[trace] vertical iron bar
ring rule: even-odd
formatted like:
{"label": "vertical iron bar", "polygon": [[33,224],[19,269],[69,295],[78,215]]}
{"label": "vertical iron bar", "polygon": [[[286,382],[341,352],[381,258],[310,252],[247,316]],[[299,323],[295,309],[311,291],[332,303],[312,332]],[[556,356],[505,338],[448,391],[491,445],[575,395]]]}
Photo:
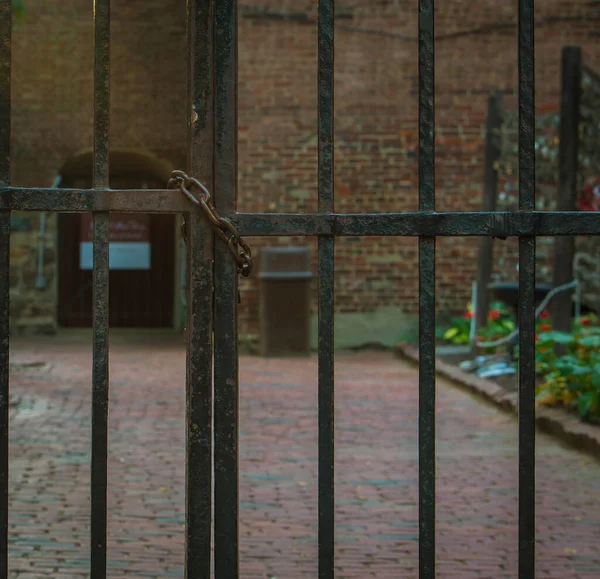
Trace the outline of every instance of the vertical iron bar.
{"label": "vertical iron bar", "polygon": [[[108,431],[109,363],[109,212],[94,213],[93,274],[93,357],[92,379],[93,383],[92,402],[91,510],[91,579],[105,579],[107,570],[107,477]],[[110,64],[110,0],[94,0],[94,165],[93,188],[109,188]]]}
{"label": "vertical iron bar", "polygon": [[[9,486],[9,380],[10,321],[9,316],[10,286],[10,211],[0,211],[0,218],[0,423],[0,577],[8,577],[8,515],[9,503],[8,498]],[[0,4],[0,186],[10,186],[11,99],[11,39],[12,17],[12,0],[3,0]]]}
{"label": "vertical iron bar", "polygon": [[[436,242],[435,237],[419,237],[419,244],[419,575],[421,579],[434,579],[435,573],[435,388],[435,255]],[[430,212],[435,210],[435,157],[434,138],[435,126],[434,103],[434,0],[419,0],[419,34],[418,40],[419,62],[419,211]]]}
{"label": "vertical iron bar", "polygon": [[[534,236],[519,237],[519,454],[519,579],[533,579],[535,568],[535,340],[535,282],[536,240]],[[519,79],[519,211],[531,211],[535,209],[535,104],[534,81],[534,0],[519,0],[518,51]]]}
{"label": "vertical iron bar", "polygon": [[[319,418],[318,453],[319,458],[318,521],[318,537],[319,579],[334,579],[335,521],[335,485],[334,480],[335,464],[334,329],[334,298],[335,238],[330,236],[318,238],[318,270],[319,290],[318,313],[318,414]],[[318,201],[320,212],[334,213],[334,27],[335,11],[334,0],[320,0],[318,7]]]}
{"label": "vertical iron bar", "polygon": [[[215,447],[214,452],[215,474],[215,550],[214,555],[216,579],[234,579],[239,577],[239,504],[238,475],[239,461],[238,436],[238,413],[239,379],[237,333],[237,291],[238,285],[235,265],[224,243],[216,243],[215,248],[215,319],[214,340],[215,345],[214,378],[215,398],[214,413]],[[236,207],[237,175],[237,0],[221,0],[215,3],[215,63],[214,67],[215,97],[215,194],[216,208],[221,215],[228,216],[234,214]]]}
{"label": "vertical iron bar", "polygon": [[[186,363],[186,526],[185,577],[190,579],[211,577],[212,493],[212,306],[213,268],[212,264],[213,232],[199,212],[195,211],[187,216],[188,241],[189,245],[187,319],[188,337]],[[189,165],[192,175],[196,176],[212,189],[213,171],[213,90],[212,75],[213,19],[212,0],[196,0],[188,3],[187,17],[189,60],[189,100],[187,109],[189,113]]]}

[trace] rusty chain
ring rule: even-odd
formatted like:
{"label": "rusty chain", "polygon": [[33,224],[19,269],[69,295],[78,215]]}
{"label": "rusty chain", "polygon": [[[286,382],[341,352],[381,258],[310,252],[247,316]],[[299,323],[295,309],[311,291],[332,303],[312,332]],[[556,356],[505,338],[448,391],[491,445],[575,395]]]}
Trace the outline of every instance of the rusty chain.
{"label": "rusty chain", "polygon": [[[251,250],[230,220],[220,216],[211,202],[211,195],[207,188],[195,178],[188,176],[184,171],[174,170],[168,184],[168,188],[172,189],[179,188],[183,195],[196,206],[201,208],[210,221],[216,234],[227,246],[236,263],[238,273],[245,277],[249,277],[253,266]],[[185,221],[182,228],[183,237],[187,244],[187,230]],[[199,196],[194,195],[193,188],[200,192]]]}

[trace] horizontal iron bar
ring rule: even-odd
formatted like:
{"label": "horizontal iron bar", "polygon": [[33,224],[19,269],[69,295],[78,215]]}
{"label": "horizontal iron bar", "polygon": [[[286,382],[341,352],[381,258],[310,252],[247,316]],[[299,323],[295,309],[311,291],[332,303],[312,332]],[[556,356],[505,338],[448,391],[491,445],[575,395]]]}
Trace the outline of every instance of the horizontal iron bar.
{"label": "horizontal iron bar", "polygon": [[[513,212],[424,212],[365,214],[317,214],[237,213],[233,219],[241,235],[249,236],[313,236],[326,235],[349,236],[405,236],[412,237],[451,236],[492,236],[496,237],[600,235],[600,213],[588,212],[546,212],[530,211],[525,213]],[[6,188],[0,188],[0,210],[26,211],[77,212],[102,211],[156,213],[185,213],[193,210],[192,204],[184,198],[178,190],[110,190],[31,188]]]}
{"label": "horizontal iron bar", "polygon": [[191,203],[185,199],[179,190],[147,190],[74,189],[40,188],[0,188],[0,210],[30,211],[71,212],[109,211],[122,212],[163,213],[180,213],[189,212],[192,208]]}
{"label": "horizontal iron bar", "polygon": [[434,212],[381,214],[257,214],[239,213],[235,216],[234,221],[240,233],[246,236],[310,236],[314,235],[357,236],[394,236],[417,237],[450,236],[479,236],[508,237],[517,236],[600,235],[600,213],[580,212],[532,212],[527,213],[509,212],[458,212],[438,213]]}

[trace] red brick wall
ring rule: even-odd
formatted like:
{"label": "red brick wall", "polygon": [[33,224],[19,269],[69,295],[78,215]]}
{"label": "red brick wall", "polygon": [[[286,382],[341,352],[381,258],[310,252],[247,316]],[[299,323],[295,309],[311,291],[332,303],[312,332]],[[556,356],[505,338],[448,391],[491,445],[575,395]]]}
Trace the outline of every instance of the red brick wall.
{"label": "red brick wall", "polygon": [[[336,156],[336,210],[342,212],[416,211],[418,202],[417,119],[418,72],[417,59],[417,3],[398,0],[373,3],[341,2],[343,16],[336,27]],[[314,211],[316,207],[317,40],[314,10],[306,12],[308,22],[251,17],[246,8],[240,21],[240,142],[240,209],[247,211]],[[517,2],[455,0],[438,4],[436,19],[436,189],[438,211],[479,210],[483,172],[484,130],[488,93],[492,90],[504,90],[507,109],[516,107],[517,81]],[[417,244],[415,239],[340,239],[337,246],[337,306],[340,311],[366,311],[391,304],[413,312],[417,309]],[[580,43],[588,61],[594,61],[599,54],[595,23],[600,11],[584,1],[537,0],[536,5],[536,101],[540,112],[558,107],[561,46]],[[461,309],[470,298],[470,285],[476,271],[477,239],[438,239],[438,296],[439,311]],[[517,240],[496,243],[495,260],[504,264],[496,270],[508,278],[516,278]],[[242,333],[256,333],[255,281],[244,282],[244,304],[241,311]],[[303,12],[307,3],[253,1],[251,5],[282,13]],[[552,244],[539,240],[539,274],[546,272]],[[254,247],[276,242],[272,240],[253,240]]]}
{"label": "red brick wall", "polygon": [[[335,188],[337,212],[400,212],[417,210],[417,28],[418,8],[416,0],[339,1],[337,7],[335,84],[336,102]],[[239,209],[245,211],[308,212],[317,208],[317,47],[316,2],[306,0],[241,0],[239,26]],[[92,5],[84,0],[26,0],[27,17],[15,25],[13,83],[13,183],[19,185],[48,185],[68,155],[92,144]],[[438,4],[436,18],[436,173],[438,211],[479,210],[483,165],[483,138],[488,91],[504,89],[508,107],[514,107],[517,84],[516,0],[449,0]],[[145,148],[179,166],[185,161],[185,3],[174,0],[112,0],[112,146]],[[339,311],[367,311],[392,304],[413,313],[417,306],[417,244],[415,239],[340,239],[337,244],[337,307]],[[568,43],[581,44],[589,62],[597,58],[600,50],[595,33],[600,10],[585,0],[537,0],[536,65],[537,103],[541,110],[557,107],[561,48]],[[440,310],[461,309],[468,300],[476,265],[477,239],[439,239],[438,244],[438,302]],[[240,311],[240,332],[247,336],[258,332],[258,282],[256,277],[242,282],[243,302]],[[498,243],[498,258],[514,265],[515,243]],[[254,248],[291,240],[250,239]]]}

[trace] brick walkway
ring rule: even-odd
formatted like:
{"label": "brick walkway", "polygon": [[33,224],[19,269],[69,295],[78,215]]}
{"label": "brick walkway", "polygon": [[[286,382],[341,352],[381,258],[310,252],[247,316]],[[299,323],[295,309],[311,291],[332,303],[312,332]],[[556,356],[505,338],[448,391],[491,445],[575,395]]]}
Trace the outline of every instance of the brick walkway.
{"label": "brick walkway", "polygon": [[[54,364],[51,372],[14,372],[12,390],[23,395],[24,401],[11,423],[10,577],[87,577],[89,544],[90,339],[64,337],[27,344],[15,343],[13,359],[42,359]],[[337,577],[417,577],[417,374],[387,353],[340,354],[337,359]],[[184,403],[184,352],[180,340],[148,336],[143,344],[115,337],[111,363],[109,573],[111,577],[183,577]],[[316,361],[241,359],[241,577],[276,578],[316,577],[317,461]],[[517,543],[517,431],[514,419],[486,406],[441,381],[438,386],[438,578],[451,579],[516,577]],[[562,579],[600,577],[600,465],[540,434],[538,441],[538,576]]]}

